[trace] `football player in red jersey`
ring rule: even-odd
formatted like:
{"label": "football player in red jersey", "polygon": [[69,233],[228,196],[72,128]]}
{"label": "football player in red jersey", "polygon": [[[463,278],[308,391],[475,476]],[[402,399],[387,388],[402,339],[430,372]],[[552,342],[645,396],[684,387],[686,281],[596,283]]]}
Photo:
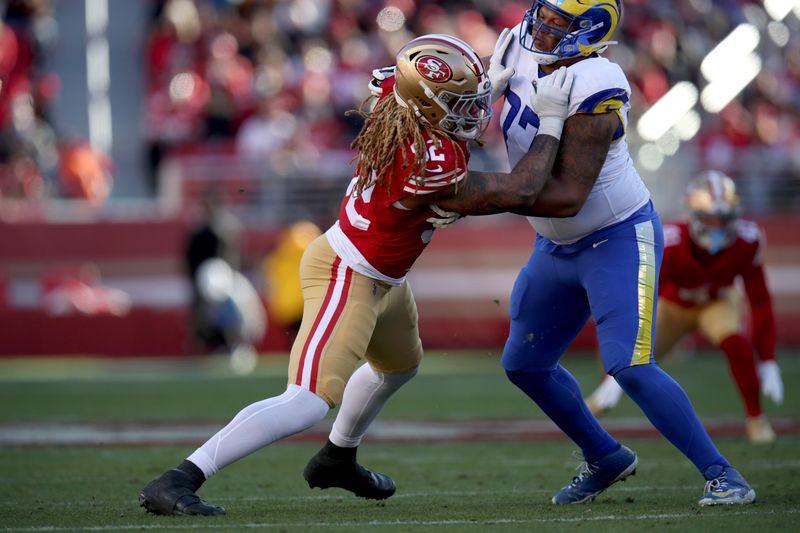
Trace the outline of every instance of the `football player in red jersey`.
{"label": "football player in red jersey", "polygon": [[[766,282],[763,268],[764,234],[756,223],[739,218],[740,205],[733,180],[717,170],[700,173],[687,187],[686,202],[689,212],[689,221],[664,225],[665,251],[659,283],[655,353],[663,357],[687,334],[698,330],[712,345],[720,348],[727,356],[731,372],[745,406],[747,435],[752,443],[769,443],[775,440],[775,433],[761,410],[759,390],[779,405],[783,399],[783,385],[775,356],[775,326],[771,298]],[[612,409],[623,393],[612,377],[606,376],[601,385],[586,401],[595,414]],[[741,278],[750,305],[751,339],[743,331],[742,296],[735,283]],[[758,354],[759,361],[757,366],[753,351]]]}
{"label": "football player in red jersey", "polygon": [[567,116],[572,75],[562,68],[540,83],[530,103],[536,102],[541,125],[528,153],[509,174],[467,172],[468,141],[478,139],[490,121],[492,85],[477,54],[465,43],[453,37],[435,34],[412,39],[397,55],[394,75],[383,80],[381,96],[352,145],[358,149],[357,168],[342,203],[338,221],[307,247],[299,267],[304,304],[303,320],[291,351],[287,387],[283,394],[248,405],[233,420],[176,467],[150,482],[139,494],[140,505],[153,514],[220,515],[226,511],[199,498],[196,493],[205,480],[229,464],[287,436],[301,432],[323,419],[331,408],[341,405],[327,445],[309,462],[303,474],[311,487],[341,487],[367,499],[386,499],[395,492],[394,482],[387,476],[369,470],[356,463],[356,450],[367,428],[390,396],[416,374],[422,355],[416,306],[406,275],[441,223],[446,223],[448,215],[434,206],[434,201],[460,214],[481,215],[509,211],[527,215],[551,175],[563,126]]}

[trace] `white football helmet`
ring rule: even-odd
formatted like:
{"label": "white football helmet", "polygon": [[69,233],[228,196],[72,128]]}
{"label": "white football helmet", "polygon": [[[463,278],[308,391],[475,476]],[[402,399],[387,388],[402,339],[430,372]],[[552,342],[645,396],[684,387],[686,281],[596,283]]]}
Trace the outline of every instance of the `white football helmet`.
{"label": "white football helmet", "polygon": [[432,126],[461,139],[470,140],[478,139],[488,126],[492,114],[491,103],[491,84],[478,55],[467,43],[450,35],[430,34],[413,39],[400,50],[396,57],[394,95],[399,105],[412,108],[416,114]]}
{"label": "white football helmet", "polygon": [[715,254],[726,248],[734,241],[736,234],[735,224],[740,214],[740,201],[733,181],[730,177],[719,171],[712,170],[703,172],[693,179],[688,185],[685,198],[685,202],[690,211],[689,232],[694,242],[711,253]]}

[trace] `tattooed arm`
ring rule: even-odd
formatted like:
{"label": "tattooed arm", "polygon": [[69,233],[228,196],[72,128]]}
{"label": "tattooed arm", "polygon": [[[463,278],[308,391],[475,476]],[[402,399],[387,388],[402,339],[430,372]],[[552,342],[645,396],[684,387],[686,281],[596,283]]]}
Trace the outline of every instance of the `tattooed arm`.
{"label": "tattooed arm", "polygon": [[413,198],[403,202],[407,207],[413,207],[408,203],[435,204],[444,209],[466,215],[483,215],[506,212],[532,216],[567,217],[576,215],[588,196],[605,161],[613,135],[619,123],[614,113],[592,115],[584,114],[573,115],[566,121],[561,141],[549,135],[537,135],[528,153],[521,159],[510,173],[469,172],[466,178],[459,185],[429,196]]}
{"label": "tattooed arm", "polygon": [[549,135],[536,135],[528,153],[521,159],[510,173],[469,172],[464,180],[449,191],[443,191],[428,201],[446,210],[458,212],[463,215],[484,215],[505,212],[525,214],[525,208],[534,205],[547,181],[551,178],[554,164],[559,148],[559,140]]}
{"label": "tattooed arm", "polygon": [[575,115],[566,121],[552,179],[548,180],[533,205],[522,213],[527,215],[559,218],[575,216],[585,203],[604,164],[610,148],[613,136],[619,125],[619,119],[615,113],[583,114]]}

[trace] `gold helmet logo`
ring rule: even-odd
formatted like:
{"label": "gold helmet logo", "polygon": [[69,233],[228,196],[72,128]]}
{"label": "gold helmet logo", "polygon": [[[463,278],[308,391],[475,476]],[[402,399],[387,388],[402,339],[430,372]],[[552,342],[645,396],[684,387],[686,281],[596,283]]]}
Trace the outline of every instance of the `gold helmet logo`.
{"label": "gold helmet logo", "polygon": [[452,78],[452,71],[446,63],[440,59],[430,55],[426,55],[419,58],[416,63],[417,70],[424,78],[434,82],[442,83],[448,81]]}

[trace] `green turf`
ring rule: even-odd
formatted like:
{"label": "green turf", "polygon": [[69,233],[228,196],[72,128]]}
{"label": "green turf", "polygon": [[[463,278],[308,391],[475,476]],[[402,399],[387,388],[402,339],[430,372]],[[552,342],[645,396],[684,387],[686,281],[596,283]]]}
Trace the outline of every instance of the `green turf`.
{"label": "green turf", "polygon": [[[548,505],[549,497],[574,474],[573,446],[567,441],[479,443],[395,444],[365,443],[360,452],[361,462],[394,476],[399,488],[395,496],[382,503],[362,501],[340,490],[310,491],[299,474],[318,444],[278,443],[225,469],[203,488],[201,495],[228,508],[228,516],[211,519],[148,516],[136,505],[137,492],[146,482],[190,453],[194,446],[0,448],[0,531],[248,530],[317,531],[564,531],[576,528],[600,532],[639,531],[747,531],[770,528],[792,531],[800,508],[799,467],[800,435],[782,435],[774,445],[754,448],[741,438],[718,438],[718,446],[745,473],[758,492],[759,501],[753,506],[703,509],[696,506],[703,482],[689,462],[663,439],[625,439],[642,458],[637,475],[587,505],[563,508]],[[0,422],[213,420],[223,423],[248,402],[280,392],[284,386],[285,358],[266,359],[255,375],[244,378],[231,376],[223,360],[173,362],[76,360],[0,361]],[[427,356],[420,375],[396,395],[380,420],[427,418],[544,418],[502,375],[497,354],[482,353],[467,357],[451,354]],[[702,417],[741,418],[741,408],[721,356],[709,353],[679,365],[664,365],[684,385]],[[775,419],[800,420],[800,405],[795,393],[800,383],[800,357],[781,357],[787,399],[779,408],[765,401],[767,413]],[[588,389],[598,381],[597,363],[591,358],[568,357],[565,363]],[[642,416],[627,399],[611,416]]]}

